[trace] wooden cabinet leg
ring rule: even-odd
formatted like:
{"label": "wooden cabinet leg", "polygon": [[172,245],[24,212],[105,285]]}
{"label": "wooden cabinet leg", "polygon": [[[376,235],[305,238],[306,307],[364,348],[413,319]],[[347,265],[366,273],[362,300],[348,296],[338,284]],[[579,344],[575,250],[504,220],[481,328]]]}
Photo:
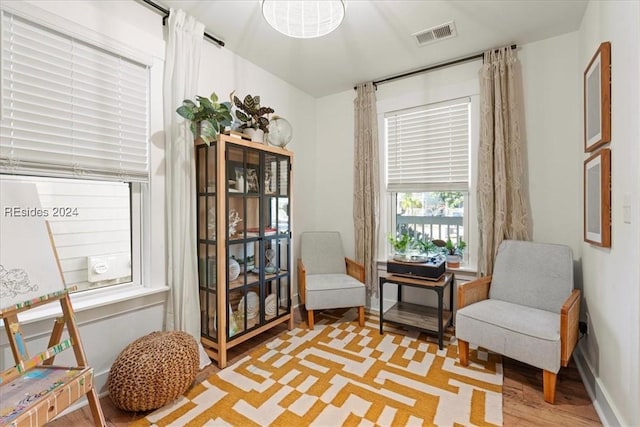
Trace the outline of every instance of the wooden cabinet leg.
{"label": "wooden cabinet leg", "polygon": [[557,378],[557,374],[550,372],[546,370],[543,370],[543,384],[544,400],[550,404],[554,404],[555,398],[555,394]]}
{"label": "wooden cabinet leg", "polygon": [[314,315],[313,310],[311,310],[307,309],[308,328],[308,329],[313,330],[314,328]]}
{"label": "wooden cabinet leg", "polygon": [[364,306],[359,306],[358,309],[358,315],[359,325],[360,327],[364,327],[364,321],[365,317],[364,312]]}
{"label": "wooden cabinet leg", "polygon": [[469,343],[465,341],[458,339],[458,351],[460,363],[463,366],[468,366],[469,362]]}

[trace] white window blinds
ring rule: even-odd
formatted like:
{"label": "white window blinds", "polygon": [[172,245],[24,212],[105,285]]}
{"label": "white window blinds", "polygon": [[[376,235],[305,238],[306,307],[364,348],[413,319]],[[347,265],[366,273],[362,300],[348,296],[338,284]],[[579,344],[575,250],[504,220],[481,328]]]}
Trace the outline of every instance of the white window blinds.
{"label": "white window blinds", "polygon": [[148,181],[148,70],[145,66],[22,19],[3,11],[2,22],[2,110],[0,156],[0,172],[24,174],[129,181]]}
{"label": "white window blinds", "polygon": [[387,148],[387,191],[468,191],[469,174],[470,116],[470,100],[467,98],[396,111],[385,114],[385,124]]}

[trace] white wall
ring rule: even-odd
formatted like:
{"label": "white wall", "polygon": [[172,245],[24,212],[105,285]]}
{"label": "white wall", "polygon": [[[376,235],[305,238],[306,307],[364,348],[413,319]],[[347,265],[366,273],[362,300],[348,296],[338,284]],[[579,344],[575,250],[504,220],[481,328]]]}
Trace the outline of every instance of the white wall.
{"label": "white wall", "polygon": [[581,190],[582,186],[582,163],[579,159],[583,149],[579,142],[582,134],[582,114],[579,102],[582,96],[582,79],[578,72],[577,33],[570,33],[565,35],[525,45],[518,52],[522,68],[525,109],[525,136],[531,215],[533,223],[533,241],[564,244],[572,247],[575,259],[580,259],[582,224]]}
{"label": "white wall", "polygon": [[[583,72],[601,42],[610,40],[612,52],[611,98],[612,136],[610,145],[612,169],[612,248],[604,249],[582,243],[582,260],[584,295],[584,303],[590,319],[589,335],[580,342],[580,361],[587,378],[587,384],[596,399],[596,407],[607,424],[640,425],[639,403],[640,399],[640,309],[640,215],[638,211],[640,182],[640,127],[638,119],[640,115],[639,61],[640,47],[640,3],[617,1],[604,2],[590,1],[580,28],[577,50],[579,57],[578,74]],[[623,218],[623,207],[628,204],[630,208],[629,224]],[[581,163],[588,156],[581,152],[575,161]],[[582,135],[575,145],[583,146]]]}

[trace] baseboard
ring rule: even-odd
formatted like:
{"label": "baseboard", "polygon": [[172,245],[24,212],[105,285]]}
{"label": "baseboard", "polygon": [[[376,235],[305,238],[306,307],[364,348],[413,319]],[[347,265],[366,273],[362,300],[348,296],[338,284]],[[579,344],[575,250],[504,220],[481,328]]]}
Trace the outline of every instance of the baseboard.
{"label": "baseboard", "polygon": [[601,384],[600,380],[596,376],[589,362],[584,356],[581,346],[577,346],[574,351],[573,357],[584,385],[596,411],[601,421],[604,426],[621,426],[620,416],[617,416],[616,411],[611,403],[611,400]]}

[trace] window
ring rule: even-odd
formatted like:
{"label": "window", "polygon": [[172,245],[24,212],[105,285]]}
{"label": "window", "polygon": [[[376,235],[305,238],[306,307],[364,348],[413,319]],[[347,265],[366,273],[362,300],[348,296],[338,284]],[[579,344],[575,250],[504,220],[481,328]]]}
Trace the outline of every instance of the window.
{"label": "window", "polygon": [[386,113],[384,119],[386,146],[386,184],[391,204],[391,229],[396,236],[407,234],[420,240],[450,239],[455,243],[463,240],[468,244],[468,214],[470,177],[470,126],[471,98],[465,98]]}
{"label": "window", "polygon": [[141,188],[147,185],[149,172],[148,161],[148,67],[3,11],[2,20],[2,111],[0,153],[0,179],[36,184],[42,211],[49,222],[66,284],[81,290],[139,280],[141,276],[139,251],[141,243],[140,224]]}

